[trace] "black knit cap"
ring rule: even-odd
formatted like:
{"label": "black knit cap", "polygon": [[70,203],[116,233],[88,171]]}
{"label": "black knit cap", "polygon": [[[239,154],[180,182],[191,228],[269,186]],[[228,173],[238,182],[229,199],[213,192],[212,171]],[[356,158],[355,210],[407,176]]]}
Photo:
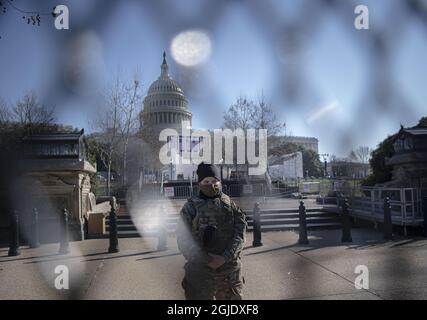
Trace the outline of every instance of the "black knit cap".
{"label": "black knit cap", "polygon": [[220,171],[218,167],[212,164],[206,164],[203,162],[201,163],[200,163],[197,169],[198,181],[199,182],[201,182],[204,178],[209,177],[214,177],[218,179],[219,180],[221,180],[220,173]]}

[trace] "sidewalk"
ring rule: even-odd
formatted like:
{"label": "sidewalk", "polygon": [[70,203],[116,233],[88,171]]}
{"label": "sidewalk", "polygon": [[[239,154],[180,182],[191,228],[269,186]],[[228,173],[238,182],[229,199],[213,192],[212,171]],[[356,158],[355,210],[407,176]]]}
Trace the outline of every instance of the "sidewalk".
{"label": "sidewalk", "polygon": [[[354,244],[348,245],[341,244],[341,230],[315,231],[309,233],[310,245],[304,246],[295,245],[299,236],[293,232],[271,232],[263,234],[263,247],[251,248],[252,234],[248,234],[243,260],[246,284],[244,290],[244,299],[427,299],[427,239],[419,238],[404,239],[400,238],[387,242],[382,241],[382,234],[372,230],[356,229],[352,232]],[[157,243],[155,239],[132,238],[119,240],[120,252],[115,254],[107,254],[108,239],[97,239],[71,243],[72,252],[64,256],[57,255],[58,244],[44,245],[37,249],[22,248],[22,254],[17,257],[7,257],[7,248],[0,248],[0,299],[62,299],[67,298],[90,299],[185,299],[180,284],[183,274],[184,259],[177,250],[174,237],[169,237],[169,251],[155,252]],[[54,270],[57,265],[66,265],[70,270],[70,290],[58,290],[54,288],[55,275]],[[358,265],[366,265],[369,270],[369,290],[355,290],[354,280],[357,276],[354,269]]]}

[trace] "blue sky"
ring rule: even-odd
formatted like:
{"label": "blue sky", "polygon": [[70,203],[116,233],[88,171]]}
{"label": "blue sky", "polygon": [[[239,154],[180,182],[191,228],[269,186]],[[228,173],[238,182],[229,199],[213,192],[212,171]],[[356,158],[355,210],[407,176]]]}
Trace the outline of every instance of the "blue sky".
{"label": "blue sky", "polygon": [[[22,19],[22,13],[11,10],[0,16],[0,96],[7,101],[13,102],[28,90],[35,90],[46,104],[57,106],[57,121],[91,130],[89,121],[100,102],[100,95],[118,71],[125,79],[139,69],[145,89],[159,76],[163,49],[167,52],[171,76],[183,84],[193,116],[193,127],[215,129],[222,125],[222,114],[241,94],[253,99],[263,93],[280,119],[287,124],[286,131],[295,135],[314,136],[319,138],[320,152],[345,156],[353,146],[366,145],[373,147],[387,135],[396,131],[401,123],[407,126],[414,125],[421,116],[427,116],[426,100],[427,96],[427,24],[415,16],[409,15],[400,0],[377,0],[363,1],[370,9],[370,31],[356,31],[353,26],[354,8],[350,1],[342,1],[339,9],[325,7],[320,0],[302,1],[277,0],[255,1],[197,1],[193,0],[137,1],[61,1],[70,8],[70,30],[54,30],[52,19],[43,16],[41,27],[28,26]],[[209,37],[211,45],[210,55],[206,63],[188,68],[173,59],[171,43],[175,36],[189,30],[200,30]],[[392,85],[392,90],[387,93],[392,101],[388,107],[372,99],[372,80],[383,72]],[[24,10],[50,11],[57,1],[26,1],[14,0],[14,4]],[[381,34],[387,41],[386,55],[376,60],[372,59],[372,34]],[[281,48],[288,50],[290,44],[283,32],[293,27],[300,42],[299,50],[293,56],[284,54]],[[298,75],[300,96],[291,100],[286,94],[286,84],[292,75]],[[77,86],[66,79],[70,72],[84,81]],[[384,67],[377,70],[375,62],[387,62]],[[77,44],[83,45],[81,50],[71,50]]]}

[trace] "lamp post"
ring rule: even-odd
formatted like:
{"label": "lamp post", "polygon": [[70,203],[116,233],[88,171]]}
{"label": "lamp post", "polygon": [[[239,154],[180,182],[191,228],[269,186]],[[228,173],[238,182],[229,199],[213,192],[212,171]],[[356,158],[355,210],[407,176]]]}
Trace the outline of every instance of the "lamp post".
{"label": "lamp post", "polygon": [[327,173],[327,159],[329,156],[329,154],[321,154],[319,155],[323,157],[324,165],[324,176],[326,179]]}

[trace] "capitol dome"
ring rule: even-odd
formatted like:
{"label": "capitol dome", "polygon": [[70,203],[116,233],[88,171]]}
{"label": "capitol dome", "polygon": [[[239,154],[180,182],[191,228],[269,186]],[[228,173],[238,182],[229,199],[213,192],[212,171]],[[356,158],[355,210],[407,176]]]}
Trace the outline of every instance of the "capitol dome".
{"label": "capitol dome", "polygon": [[144,100],[144,106],[143,111],[141,114],[141,130],[144,125],[160,130],[166,128],[181,129],[183,121],[187,121],[191,126],[192,119],[192,115],[188,108],[188,102],[180,85],[170,77],[165,53],[163,53],[163,62],[161,65],[161,73],[158,79],[153,82],[150,86],[147,95]]}
{"label": "capitol dome", "polygon": [[170,78],[159,78],[159,79],[153,82],[150,87],[147,95],[161,94],[166,93],[171,93],[175,92],[183,95],[183,90],[182,90],[177,82]]}

